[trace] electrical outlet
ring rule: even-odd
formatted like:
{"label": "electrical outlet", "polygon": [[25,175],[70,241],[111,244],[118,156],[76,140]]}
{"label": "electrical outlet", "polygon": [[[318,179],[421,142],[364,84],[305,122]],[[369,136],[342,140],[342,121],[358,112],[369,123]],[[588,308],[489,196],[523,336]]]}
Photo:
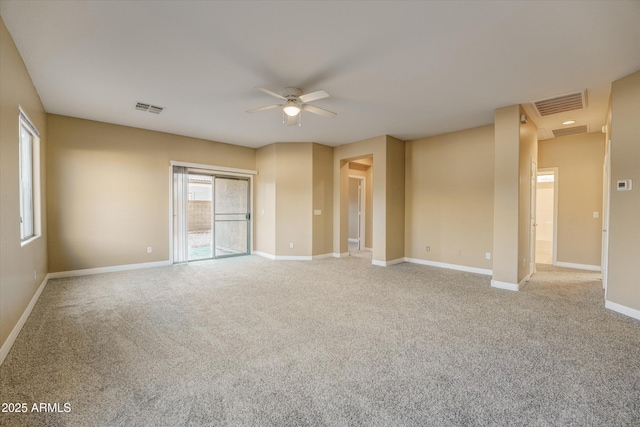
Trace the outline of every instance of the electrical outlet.
{"label": "electrical outlet", "polygon": [[430,252],[430,246],[426,246],[426,251],[429,252]]}
{"label": "electrical outlet", "polygon": [[599,212],[595,211],[593,213],[593,218],[597,218],[595,219],[599,218]]}
{"label": "electrical outlet", "polygon": [[292,242],[290,242],[289,246],[290,248],[294,248],[294,243]]}
{"label": "electrical outlet", "polygon": [[147,252],[148,254],[152,253],[152,247],[150,246],[148,247],[147,248]]}
{"label": "electrical outlet", "polygon": [[490,252],[486,252],[485,254],[485,258],[488,260],[492,259],[491,258],[491,254]]}
{"label": "electrical outlet", "polygon": [[458,256],[462,256],[462,250],[460,249],[458,249]]}
{"label": "electrical outlet", "polygon": [[33,272],[34,280],[38,279],[37,278],[37,273],[35,269],[34,270]]}

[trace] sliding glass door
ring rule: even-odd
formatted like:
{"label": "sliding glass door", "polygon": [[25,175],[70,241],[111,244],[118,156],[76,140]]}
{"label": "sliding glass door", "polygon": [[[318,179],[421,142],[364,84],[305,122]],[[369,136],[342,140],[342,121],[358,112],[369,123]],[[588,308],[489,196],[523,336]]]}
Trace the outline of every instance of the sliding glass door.
{"label": "sliding glass door", "polygon": [[214,206],[214,227],[215,257],[221,257],[248,253],[249,240],[249,225],[250,217],[248,196],[249,192],[249,179],[243,179],[220,177],[215,177]]}
{"label": "sliding glass door", "polygon": [[173,243],[174,263],[249,254],[250,233],[250,182],[248,178],[240,177],[220,176],[191,170],[187,168],[175,166],[173,170]]}

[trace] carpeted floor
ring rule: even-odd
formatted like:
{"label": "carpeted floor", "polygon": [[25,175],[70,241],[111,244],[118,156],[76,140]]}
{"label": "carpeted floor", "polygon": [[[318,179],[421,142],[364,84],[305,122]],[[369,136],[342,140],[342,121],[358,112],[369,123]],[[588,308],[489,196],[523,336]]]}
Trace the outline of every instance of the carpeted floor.
{"label": "carpeted floor", "polygon": [[488,276],[408,264],[375,268],[368,259],[354,257],[307,262],[276,261],[250,256],[167,267],[54,280],[49,282],[0,371],[0,402],[27,403],[30,410],[34,402],[69,404],[71,412],[12,414],[0,413],[0,425],[133,426],[232,425],[273,426],[640,426],[640,322],[604,309],[601,284],[596,273],[542,266],[529,284],[519,293],[490,288]]}

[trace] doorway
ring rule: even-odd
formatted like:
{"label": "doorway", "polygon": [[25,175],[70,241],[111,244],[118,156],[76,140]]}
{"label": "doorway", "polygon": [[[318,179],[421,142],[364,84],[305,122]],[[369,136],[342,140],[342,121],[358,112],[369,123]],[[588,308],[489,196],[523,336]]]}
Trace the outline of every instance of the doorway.
{"label": "doorway", "polygon": [[536,250],[535,255],[536,263],[554,265],[557,263],[557,204],[558,196],[557,187],[558,181],[557,177],[558,173],[557,168],[539,169],[537,173],[536,200]]}
{"label": "doorway", "polygon": [[366,232],[365,223],[365,188],[366,182],[364,177],[354,176],[349,176],[349,188],[348,193],[349,203],[349,218],[348,222],[349,226],[349,247],[362,252],[365,248],[365,236]]}
{"label": "doorway", "polygon": [[218,175],[208,171],[190,169],[186,167],[174,166],[173,170],[172,203],[173,227],[173,262],[178,263],[249,254],[250,246],[250,178]]}

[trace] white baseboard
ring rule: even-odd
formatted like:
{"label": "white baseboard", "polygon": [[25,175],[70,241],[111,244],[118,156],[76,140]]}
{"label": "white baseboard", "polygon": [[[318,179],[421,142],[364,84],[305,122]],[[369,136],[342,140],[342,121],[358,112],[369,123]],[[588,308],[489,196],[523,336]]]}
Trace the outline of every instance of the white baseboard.
{"label": "white baseboard", "polygon": [[358,243],[359,241],[359,239],[355,238],[348,238],[348,241],[352,243]]}
{"label": "white baseboard", "polygon": [[390,266],[401,263],[405,262],[405,258],[399,258],[392,260],[388,261],[376,260],[372,260],[372,264],[374,265],[381,266]]}
{"label": "white baseboard", "polygon": [[605,308],[612,310],[624,315],[631,317],[635,319],[640,320],[640,311],[629,307],[624,306],[620,304],[605,300]]}
{"label": "white baseboard", "polygon": [[491,287],[493,287],[501,289],[515,291],[519,291],[520,287],[520,285],[516,283],[512,283],[499,281],[492,279],[491,282]]}
{"label": "white baseboard", "polygon": [[346,252],[342,253],[334,253],[331,255],[335,258],[340,258],[347,257],[349,256],[349,252]]}
{"label": "white baseboard", "polygon": [[313,255],[312,258],[314,260],[318,260],[330,258],[334,257],[334,254],[332,253],[328,253],[324,254],[318,255]]}
{"label": "white baseboard", "polygon": [[313,259],[313,257],[311,256],[280,256],[276,255],[274,260],[294,261],[309,261]]}
{"label": "white baseboard", "polygon": [[518,283],[519,290],[523,288],[530,280],[531,277],[530,274],[528,274]]}
{"label": "white baseboard", "polygon": [[372,252],[372,248],[368,247],[364,247],[366,248],[363,250],[370,252]]}
{"label": "white baseboard", "polygon": [[460,265],[444,263],[420,259],[412,258],[405,257],[405,261],[412,263],[436,267],[456,270],[473,273],[491,276],[493,274],[492,270],[479,268]]}
{"label": "white baseboard", "polygon": [[59,278],[89,275],[106,273],[139,269],[172,265],[168,259],[164,261],[161,261],[144,263],[121,265],[86,269],[67,271],[49,273],[48,276],[50,279],[55,278]]}
{"label": "white baseboard", "polygon": [[42,282],[36,291],[28,305],[9,335],[0,348],[0,366],[3,363],[19,334],[22,328],[26,322],[49,279],[51,275],[47,274]]}
{"label": "white baseboard", "polygon": [[561,267],[576,269],[584,270],[601,272],[601,266],[591,265],[579,264],[575,263],[561,262],[559,261],[555,263],[556,266]]}
{"label": "white baseboard", "polygon": [[276,260],[275,255],[259,251],[253,251],[252,254],[273,260]]}

